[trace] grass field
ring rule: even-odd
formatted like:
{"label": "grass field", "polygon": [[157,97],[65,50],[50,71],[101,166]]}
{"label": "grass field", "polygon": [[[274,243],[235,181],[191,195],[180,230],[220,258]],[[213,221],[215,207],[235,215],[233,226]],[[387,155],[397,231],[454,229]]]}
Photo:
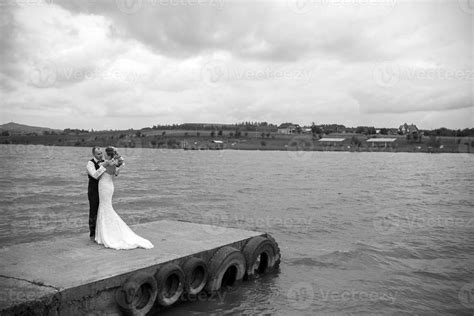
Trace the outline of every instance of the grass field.
{"label": "grass field", "polygon": [[[167,130],[148,130],[139,132],[130,130],[131,131],[109,131],[85,133],[76,135],[9,136],[0,136],[0,144],[39,144],[51,146],[77,146],[86,147],[111,145],[118,147],[141,147],[152,148],[193,149],[197,150],[210,149],[261,150],[342,151],[365,151],[414,152],[451,152],[470,153],[474,152],[474,137],[440,137],[432,138],[424,136],[421,141],[408,141],[405,136],[382,136],[397,139],[394,143],[385,147],[383,143],[373,146],[365,141],[369,137],[358,134],[338,134],[324,135],[325,138],[346,138],[342,143],[323,143],[313,138],[311,134],[304,134],[288,135],[273,133],[261,135],[263,132],[242,132],[240,137],[235,137],[233,131],[223,131],[222,136],[215,132],[212,137],[211,131]],[[223,143],[212,143],[214,139]]]}

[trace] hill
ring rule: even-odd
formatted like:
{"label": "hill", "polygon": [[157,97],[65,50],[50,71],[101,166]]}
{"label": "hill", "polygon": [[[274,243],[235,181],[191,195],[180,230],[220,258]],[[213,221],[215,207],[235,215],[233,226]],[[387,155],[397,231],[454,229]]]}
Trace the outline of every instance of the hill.
{"label": "hill", "polygon": [[62,132],[62,130],[53,129],[44,127],[29,126],[27,125],[11,122],[8,123],[0,125],[0,133],[8,131],[11,135],[24,135],[34,133],[41,134],[45,131],[52,132],[52,131],[57,132]]}

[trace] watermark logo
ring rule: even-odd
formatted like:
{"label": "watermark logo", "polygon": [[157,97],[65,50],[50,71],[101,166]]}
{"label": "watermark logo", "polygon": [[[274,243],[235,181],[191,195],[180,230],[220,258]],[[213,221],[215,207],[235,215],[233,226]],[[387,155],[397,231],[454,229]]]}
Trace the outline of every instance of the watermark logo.
{"label": "watermark logo", "polygon": [[474,151],[474,137],[464,137],[460,139],[459,138],[458,151],[460,153],[473,153]]}
{"label": "watermark logo", "polygon": [[36,214],[28,219],[28,226],[31,228],[54,227],[57,229],[75,229],[82,228],[87,226],[86,219],[79,217],[71,217],[63,215],[57,214],[58,215],[52,214]]}
{"label": "watermark logo", "polygon": [[[217,211],[207,211],[203,213],[203,223],[214,225],[211,227],[203,227],[213,234],[219,234],[225,231],[227,228],[221,226],[228,226],[229,224],[234,228],[248,230],[266,230],[277,227],[283,227],[290,230],[296,230],[300,232],[306,232],[314,227],[313,221],[314,217],[297,217],[293,216],[283,217],[273,216],[259,217],[255,217],[237,214],[229,215],[220,213]],[[215,229],[214,226],[215,226],[221,229]]]}
{"label": "watermark logo", "polygon": [[384,235],[388,235],[393,233],[397,230],[399,229],[400,224],[399,215],[393,212],[387,211],[382,211],[378,213],[374,217],[373,221],[373,225],[376,231],[381,234]]}
{"label": "watermark logo", "polygon": [[229,71],[227,65],[227,63],[221,60],[211,60],[204,65],[201,70],[201,80],[210,86],[215,87],[224,82],[228,80],[229,76]]}
{"label": "watermark logo", "polygon": [[307,137],[303,136],[293,136],[290,140],[286,146],[288,156],[292,159],[296,161],[301,162],[311,159],[314,153],[314,144],[312,140]]}
{"label": "watermark logo", "polygon": [[34,66],[30,71],[29,76],[29,82],[33,85],[39,88],[48,88],[54,86],[56,82],[57,78],[57,70],[54,64],[50,62],[47,62],[43,64],[38,64]]}
{"label": "watermark logo", "polygon": [[213,87],[219,86],[220,84],[225,82],[248,81],[281,80],[296,80],[301,81],[305,84],[309,83],[312,78],[314,69],[300,68],[302,69],[274,68],[269,66],[265,67],[256,67],[236,66],[221,60],[212,60],[203,65],[201,72],[201,80]]}
{"label": "watermark logo", "polygon": [[423,230],[436,228],[439,229],[455,228],[457,229],[474,228],[474,218],[448,217],[432,214],[418,210],[405,210],[400,212],[384,211],[377,213],[373,220],[373,225],[376,231],[384,235],[388,235],[393,233],[396,231],[400,232],[404,231]]}
{"label": "watermark logo", "polygon": [[133,72],[122,71],[117,68],[108,69],[104,67],[97,67],[90,69],[85,70],[81,69],[76,69],[69,67],[60,68],[62,69],[57,68],[57,74],[59,78],[65,81],[77,81],[98,79],[103,80],[117,80],[127,82],[137,82],[143,79],[142,77],[143,75],[139,73]]}
{"label": "watermark logo", "polygon": [[145,221],[144,217],[141,215],[134,214],[130,214],[123,217],[126,217],[126,221],[125,222],[130,226],[132,226],[144,223]]}
{"label": "watermark logo", "polygon": [[309,12],[312,9],[314,1],[312,0],[287,0],[287,7],[293,12],[297,14],[305,14]]}
{"label": "watermark logo", "polygon": [[469,14],[474,14],[474,0],[458,0],[458,4],[462,11]]}
{"label": "watermark logo", "polygon": [[[144,141],[141,133],[131,131],[127,134],[123,134],[119,135],[119,139],[117,142],[117,147],[116,149],[119,155],[123,157],[125,161],[125,167],[128,160],[139,160],[143,159],[144,155],[144,151],[146,146],[144,146]],[[105,147],[101,149],[105,152]]]}
{"label": "watermark logo", "polygon": [[225,0],[148,0],[151,4],[166,7],[175,7],[179,6],[196,7],[198,6],[215,8],[218,10],[222,10],[225,2]]}
{"label": "watermark logo", "polygon": [[226,223],[227,215],[223,214],[218,211],[209,210],[207,211],[202,212],[202,220],[205,225],[202,225],[202,229],[206,232],[212,235],[218,235],[225,234],[228,229],[227,228],[222,226]]}
{"label": "watermark logo", "polygon": [[323,301],[343,302],[346,301],[362,301],[371,302],[384,301],[390,304],[394,304],[396,297],[396,293],[386,293],[375,291],[366,291],[354,289],[348,289],[341,291],[326,290],[320,289],[320,293]]}
{"label": "watermark logo", "polygon": [[391,64],[386,63],[380,64],[376,66],[373,70],[373,78],[376,84],[382,87],[392,87],[396,85],[400,80],[400,66]]}
{"label": "watermark logo", "polygon": [[14,7],[41,7],[48,6],[52,4],[54,4],[54,0],[0,0],[0,8],[3,7],[9,7],[7,6]]}
{"label": "watermark logo", "polygon": [[289,230],[302,232],[306,232],[315,226],[313,223],[314,217],[298,217],[294,216],[282,217],[276,216],[254,217],[239,215],[235,215],[227,221],[234,224],[237,223],[239,228],[245,229],[260,230],[268,230],[272,228],[278,227],[282,227]]}
{"label": "watermark logo", "polygon": [[287,293],[287,299],[290,305],[294,308],[298,310],[303,310],[308,309],[311,305],[314,299],[314,290],[312,284],[307,282],[299,282],[290,287]]}
{"label": "watermark logo", "polygon": [[214,8],[218,10],[222,10],[225,0],[115,0],[116,5],[118,9],[122,12],[126,14],[135,14],[139,11],[146,6],[149,8],[160,7],[176,7],[180,6],[187,7],[199,7],[197,6],[205,7],[203,6]]}
{"label": "watermark logo", "polygon": [[470,309],[474,309],[474,283],[470,283],[465,285],[459,290],[458,296],[459,300],[463,306]]}
{"label": "watermark logo", "polygon": [[[84,0],[76,2],[77,7],[78,6],[81,11],[90,12],[95,9],[99,0]],[[59,1],[57,0],[49,0],[52,2]]]}
{"label": "watermark logo", "polygon": [[117,80],[127,82],[137,82],[143,79],[143,74],[136,72],[129,72],[120,70],[118,67],[112,68],[108,68],[104,66],[99,66],[86,69],[80,69],[71,67],[63,66],[60,67],[51,62],[44,62],[46,63],[34,65],[30,70],[29,75],[29,83],[39,88],[48,88],[54,86],[59,82],[76,82],[86,80],[92,80],[96,79],[103,80]]}
{"label": "watermark logo", "polygon": [[142,7],[142,4],[143,0],[115,0],[115,3],[118,9],[122,12],[126,14],[134,14],[138,12]]}
{"label": "watermark logo", "polygon": [[154,301],[156,297],[156,293],[151,288],[142,286],[149,280],[155,277],[151,274],[143,272],[138,272],[132,276],[120,287],[115,291],[115,299],[117,303],[120,307],[125,309],[136,308],[137,304],[141,302],[147,302],[150,300]]}
{"label": "watermark logo", "polygon": [[202,291],[195,295],[187,293],[184,293],[180,296],[179,301],[182,302],[213,302],[224,303],[225,301],[226,296],[237,289],[237,287],[230,287],[223,291],[217,291],[210,293],[204,292],[206,291]]}
{"label": "watermark logo", "polygon": [[474,71],[471,69],[452,69],[440,67],[418,67],[404,66],[394,63],[382,63],[374,66],[372,74],[374,82],[379,86],[384,88],[393,87],[400,83],[400,81],[405,80],[428,81],[444,81],[459,80],[472,81],[474,78]]}
{"label": "watermark logo", "polygon": [[16,157],[25,157],[25,162],[30,170],[39,170],[45,166],[43,165],[49,165],[54,158],[58,156],[57,147],[53,146],[37,145],[27,144],[29,145],[21,144],[6,144],[4,145],[0,145],[0,149],[7,153],[11,156]]}
{"label": "watermark logo", "polygon": [[10,155],[17,157],[21,156],[22,157],[30,157],[36,161],[43,159],[51,159],[55,157],[59,152],[55,146],[37,145],[27,144],[29,145],[23,144],[5,145],[8,148],[6,148]]}
{"label": "watermark logo", "polygon": [[0,289],[0,302],[5,303],[13,303],[11,302],[19,303],[27,301],[36,301],[38,298],[38,292],[33,290],[20,289],[14,288],[9,288],[7,287],[3,289]]}
{"label": "watermark logo", "polygon": [[340,8],[344,7],[359,8],[367,8],[371,7],[376,8],[388,8],[390,11],[395,7],[397,0],[287,0],[287,7],[293,12],[300,15],[309,13],[312,10],[316,12],[322,9],[327,8]]}

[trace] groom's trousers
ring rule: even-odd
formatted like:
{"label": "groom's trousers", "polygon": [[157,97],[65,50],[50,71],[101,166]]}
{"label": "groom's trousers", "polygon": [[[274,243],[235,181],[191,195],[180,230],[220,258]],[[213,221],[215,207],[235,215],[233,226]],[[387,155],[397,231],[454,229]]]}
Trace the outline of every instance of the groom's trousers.
{"label": "groom's trousers", "polygon": [[96,224],[99,205],[99,199],[98,186],[90,185],[89,184],[88,191],[88,196],[90,209],[89,212],[89,223],[90,235],[91,237],[95,236]]}

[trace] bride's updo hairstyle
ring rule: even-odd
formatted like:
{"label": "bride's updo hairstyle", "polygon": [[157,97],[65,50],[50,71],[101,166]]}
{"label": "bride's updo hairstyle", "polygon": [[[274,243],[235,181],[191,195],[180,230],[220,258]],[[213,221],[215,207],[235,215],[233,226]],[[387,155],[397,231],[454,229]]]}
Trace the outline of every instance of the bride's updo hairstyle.
{"label": "bride's updo hairstyle", "polygon": [[116,154],[116,149],[114,147],[110,146],[108,146],[105,150],[106,154],[108,157],[112,157],[113,158]]}

